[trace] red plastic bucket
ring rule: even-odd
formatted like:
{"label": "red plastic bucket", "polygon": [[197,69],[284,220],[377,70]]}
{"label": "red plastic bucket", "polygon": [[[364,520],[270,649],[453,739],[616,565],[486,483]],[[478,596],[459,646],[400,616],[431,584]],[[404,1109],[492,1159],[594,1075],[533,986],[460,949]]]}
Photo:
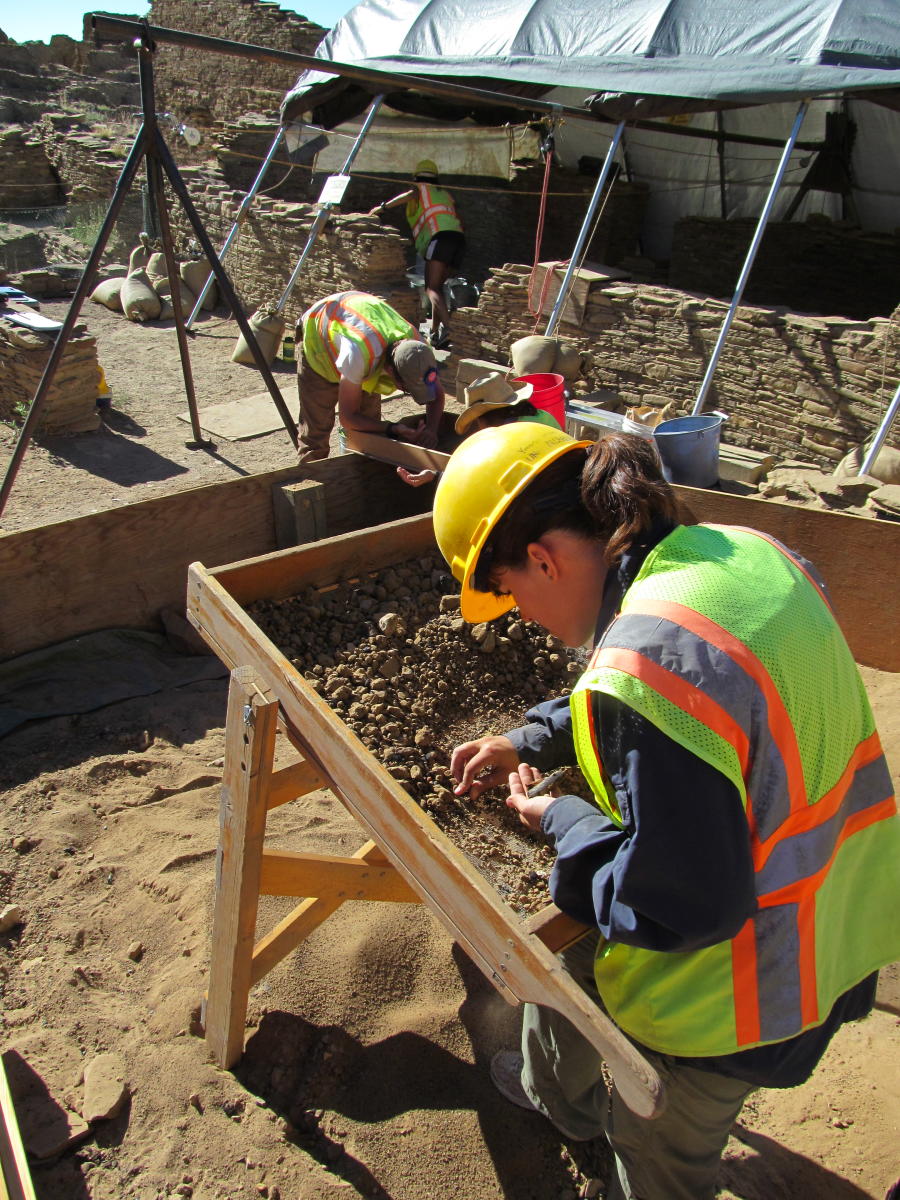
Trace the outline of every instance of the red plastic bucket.
{"label": "red plastic bucket", "polygon": [[565,378],[561,375],[552,373],[539,373],[520,377],[514,382],[521,383],[532,383],[533,389],[529,400],[537,409],[545,411],[555,419],[561,429],[565,430],[566,423],[564,393]]}

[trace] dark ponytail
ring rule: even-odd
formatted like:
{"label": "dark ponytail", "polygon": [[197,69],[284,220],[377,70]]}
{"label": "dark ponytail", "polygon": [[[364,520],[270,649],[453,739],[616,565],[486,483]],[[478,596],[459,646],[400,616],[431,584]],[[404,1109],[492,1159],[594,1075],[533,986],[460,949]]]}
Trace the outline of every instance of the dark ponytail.
{"label": "dark ponytail", "polygon": [[590,451],[581,475],[581,501],[590,516],[596,537],[606,544],[606,557],[610,564],[617,562],[624,551],[659,519],[669,520],[673,525],[678,522],[678,502],[670,486],[663,477],[655,447],[649,439],[629,434],[613,434],[599,440]]}

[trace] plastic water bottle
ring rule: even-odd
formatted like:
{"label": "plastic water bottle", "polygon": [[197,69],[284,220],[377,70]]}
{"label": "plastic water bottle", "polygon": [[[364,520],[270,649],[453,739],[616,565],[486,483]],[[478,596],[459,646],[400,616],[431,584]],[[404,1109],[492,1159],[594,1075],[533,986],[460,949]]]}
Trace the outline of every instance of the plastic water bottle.
{"label": "plastic water bottle", "polygon": [[281,351],[281,357],[284,362],[295,362],[295,340],[293,335],[288,334],[283,337]]}

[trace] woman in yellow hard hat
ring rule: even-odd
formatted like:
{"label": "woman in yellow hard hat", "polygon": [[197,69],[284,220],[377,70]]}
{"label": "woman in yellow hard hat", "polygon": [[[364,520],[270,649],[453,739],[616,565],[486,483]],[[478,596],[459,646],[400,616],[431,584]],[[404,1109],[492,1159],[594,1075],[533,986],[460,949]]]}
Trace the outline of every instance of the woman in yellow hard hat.
{"label": "woman in yellow hard hat", "polygon": [[444,295],[444,283],[451,270],[457,271],[461,266],[465,250],[463,227],[450,192],[438,186],[438,170],[434,161],[425,159],[417,164],[414,174],[414,186],[371,210],[371,215],[381,216],[387,209],[406,204],[406,215],[417,251],[424,261],[425,289],[431,304],[431,328],[429,339],[433,347],[442,348],[448,345],[450,317]]}
{"label": "woman in yellow hard hat", "polygon": [[[508,1100],[549,1117],[570,1139],[606,1135],[617,1161],[608,1196],[650,1200],[712,1200],[721,1153],[746,1096],[759,1086],[792,1087],[808,1079],[839,1026],[872,1010],[878,969],[899,956],[900,831],[890,778],[859,673],[812,567],[765,534],[732,527],[679,524],[675,494],[664,480],[651,442],[617,434],[591,445],[534,423],[478,431],[453,453],[435,493],[434,524],[438,544],[461,588],[461,615],[476,623],[501,616],[514,606],[571,647],[591,645],[590,658],[571,695],[532,708],[522,728],[459,745],[450,760],[459,796],[502,784],[510,790],[505,803],[556,844],[549,892],[560,909],[594,929],[561,956],[566,968],[647,1057],[665,1084],[666,1106],[653,1121],[630,1112],[614,1087],[608,1093],[596,1051],[550,1008],[525,1005],[521,1052],[500,1051],[491,1064],[492,1079]],[[587,783],[586,796],[527,795],[538,774],[576,761]]]}

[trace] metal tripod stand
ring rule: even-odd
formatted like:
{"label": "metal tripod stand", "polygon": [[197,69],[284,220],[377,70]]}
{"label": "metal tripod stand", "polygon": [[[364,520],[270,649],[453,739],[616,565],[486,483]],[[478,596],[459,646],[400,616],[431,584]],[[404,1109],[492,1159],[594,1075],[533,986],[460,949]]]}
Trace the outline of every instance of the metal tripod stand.
{"label": "metal tripod stand", "polygon": [[164,174],[182,206],[226,302],[234,316],[294,446],[298,445],[298,428],[277,385],[229,279],[204,228],[157,123],[152,60],[155,47],[147,26],[136,40],[142,103],[142,123],[127,157],[96,240],[22,426],[0,490],[0,516],[3,510],[85,299],[95,284],[99,263],[126,196],[133,183],[142,161],[146,158],[148,187],[151,202],[156,201],[167,272],[172,285],[171,298],[193,437],[187,444],[191,448],[214,448],[211,442],[203,438],[199,420],[182,305],[168,211],[163,189]]}

